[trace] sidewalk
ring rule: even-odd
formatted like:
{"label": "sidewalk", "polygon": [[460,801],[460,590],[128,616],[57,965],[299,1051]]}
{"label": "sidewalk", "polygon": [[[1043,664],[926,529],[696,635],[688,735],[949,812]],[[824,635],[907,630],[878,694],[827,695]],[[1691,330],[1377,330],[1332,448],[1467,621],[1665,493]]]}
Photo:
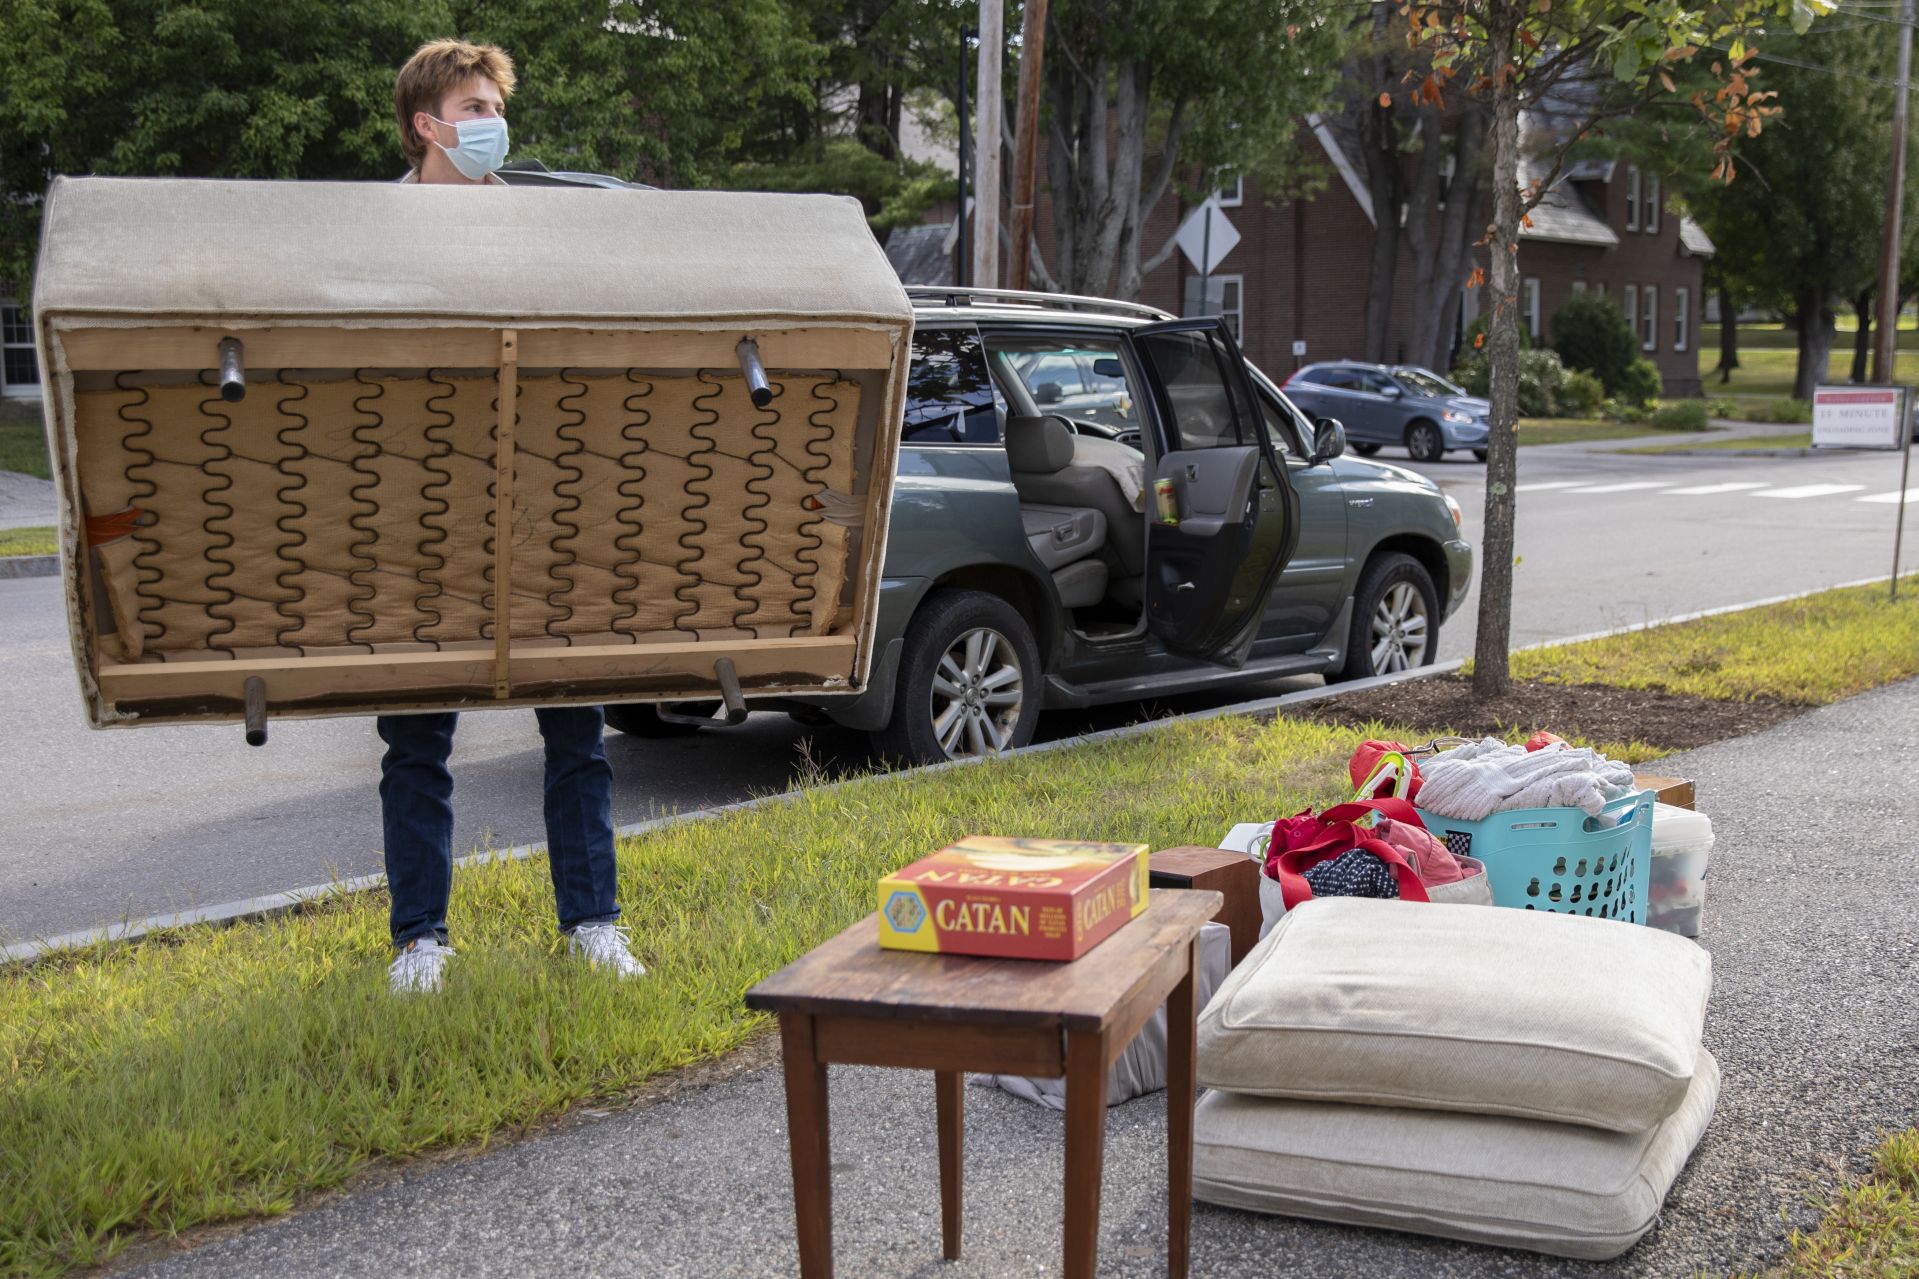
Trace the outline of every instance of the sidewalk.
{"label": "sidewalk", "polygon": [[[1662,770],[1694,777],[1717,833],[1703,941],[1715,956],[1715,987],[1705,1036],[1725,1075],[1717,1115],[1653,1233],[1627,1256],[1604,1265],[1197,1207],[1192,1273],[1207,1276],[1665,1276],[1762,1268],[1779,1257],[1787,1225],[1808,1225],[1807,1189],[1831,1183],[1835,1164],[1859,1172],[1880,1130],[1918,1124],[1919,1014],[1908,985],[1919,950],[1919,891],[1912,878],[1919,803],[1897,761],[1919,754],[1919,680],[1867,694],[1757,735],[1674,757]],[[563,1271],[606,1276],[782,1276],[796,1273],[781,1077],[765,1039],[738,1064],[687,1080],[651,1106],[564,1125],[557,1131],[460,1162],[424,1161],[299,1214],[131,1271],[143,1276],[512,1276]],[[931,1078],[914,1072],[832,1068],[837,1273],[849,1276],[1008,1276],[1058,1273],[1063,1117],[990,1090],[967,1088],[964,1260],[941,1263]],[[1100,1274],[1164,1275],[1164,1103],[1154,1096],[1109,1111]]]}

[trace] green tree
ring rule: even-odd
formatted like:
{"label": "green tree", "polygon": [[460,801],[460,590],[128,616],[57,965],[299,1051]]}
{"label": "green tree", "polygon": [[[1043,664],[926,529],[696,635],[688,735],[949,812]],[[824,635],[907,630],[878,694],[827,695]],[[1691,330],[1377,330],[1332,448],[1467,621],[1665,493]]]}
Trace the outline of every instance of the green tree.
{"label": "green tree", "polygon": [[[1732,141],[1749,131],[1756,135],[1777,108],[1747,75],[1747,42],[1768,18],[1779,17],[1803,31],[1833,0],[1645,0],[1629,7],[1606,0],[1406,0],[1402,10],[1409,40],[1431,55],[1434,72],[1409,91],[1423,101],[1462,91],[1491,100],[1493,218],[1487,232],[1492,320],[1489,348],[1492,405],[1474,678],[1475,696],[1488,700],[1508,693],[1514,536],[1519,332],[1517,251],[1522,219],[1552,182],[1571,144],[1610,114],[1631,110],[1632,102],[1678,92],[1670,67],[1724,43],[1727,51],[1713,63],[1721,88],[1692,96],[1699,113],[1720,128],[1718,175],[1730,178]],[[1569,101],[1579,122],[1532,157],[1533,178],[1522,191],[1520,117],[1525,109],[1549,119],[1564,115]],[[1579,89],[1605,79],[1617,86],[1589,104]]]}
{"label": "green tree", "polygon": [[[1794,397],[1810,400],[1813,386],[1825,380],[1834,337],[1836,304],[1871,296],[1877,273],[1889,138],[1890,90],[1866,77],[1893,74],[1886,40],[1875,27],[1813,30],[1807,37],[1768,40],[1764,49],[1782,60],[1763,64],[1763,80],[1786,110],[1783,120],[1737,145],[1742,180],[1697,191],[1689,201],[1717,248],[1715,267],[1742,285],[1749,300],[1788,312],[1798,333]],[[1795,63],[1818,64],[1818,71]]]}
{"label": "green tree", "polygon": [[1134,298],[1146,276],[1176,251],[1170,237],[1157,244],[1145,243],[1147,220],[1184,176],[1190,195],[1202,194],[1205,175],[1229,167],[1271,189],[1301,193],[1305,175],[1296,146],[1300,117],[1324,103],[1348,36],[1313,0],[1199,0],[1173,5],[1160,0],[1061,0],[1051,8],[1045,49],[1046,179],[1052,203],[1055,242],[1050,275],[1034,251],[1034,282],[1070,292]]}

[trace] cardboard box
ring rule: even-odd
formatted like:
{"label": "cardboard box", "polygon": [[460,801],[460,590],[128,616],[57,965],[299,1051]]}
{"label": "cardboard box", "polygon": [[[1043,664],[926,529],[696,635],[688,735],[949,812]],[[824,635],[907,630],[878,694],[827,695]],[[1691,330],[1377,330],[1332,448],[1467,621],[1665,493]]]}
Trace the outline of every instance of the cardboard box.
{"label": "cardboard box", "polygon": [[1149,883],[1148,845],[970,836],[881,880],[878,889],[880,944],[883,948],[994,957],[1067,961],[1078,958],[1146,908]]}

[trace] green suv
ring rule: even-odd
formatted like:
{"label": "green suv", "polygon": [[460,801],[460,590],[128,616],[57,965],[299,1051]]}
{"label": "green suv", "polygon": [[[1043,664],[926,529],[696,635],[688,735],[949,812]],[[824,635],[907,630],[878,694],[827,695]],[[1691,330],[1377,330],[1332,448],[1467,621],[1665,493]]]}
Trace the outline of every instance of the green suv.
{"label": "green suv", "polygon": [[[1221,319],[1180,320],[1147,306],[1057,295],[977,289],[910,288],[918,314],[870,680],[864,693],[775,703],[872,734],[881,756],[916,763],[988,754],[1028,743],[1041,710],[1140,699],[1298,673],[1347,680],[1431,663],[1441,626],[1469,589],[1473,551],[1459,533],[1459,508],[1429,480],[1404,469],[1345,456],[1344,428],[1330,418],[1309,423],[1266,376],[1244,361]],[[702,707],[608,706],[612,726],[645,736],[692,731]]]}

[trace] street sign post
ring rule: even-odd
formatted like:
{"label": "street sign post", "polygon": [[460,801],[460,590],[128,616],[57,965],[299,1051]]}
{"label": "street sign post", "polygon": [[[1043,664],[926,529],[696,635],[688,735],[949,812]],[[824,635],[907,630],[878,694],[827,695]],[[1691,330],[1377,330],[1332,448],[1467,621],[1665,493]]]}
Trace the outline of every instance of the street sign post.
{"label": "street sign post", "polygon": [[1812,440],[1814,449],[1897,450],[1902,457],[1889,596],[1896,600],[1911,453],[1912,427],[1912,387],[1880,385],[1815,386]]}
{"label": "street sign post", "polygon": [[1200,306],[1202,316],[1210,311],[1209,282],[1207,278],[1241,238],[1214,195],[1210,196],[1185,219],[1176,233],[1175,242],[1188,260],[1201,273]]}

